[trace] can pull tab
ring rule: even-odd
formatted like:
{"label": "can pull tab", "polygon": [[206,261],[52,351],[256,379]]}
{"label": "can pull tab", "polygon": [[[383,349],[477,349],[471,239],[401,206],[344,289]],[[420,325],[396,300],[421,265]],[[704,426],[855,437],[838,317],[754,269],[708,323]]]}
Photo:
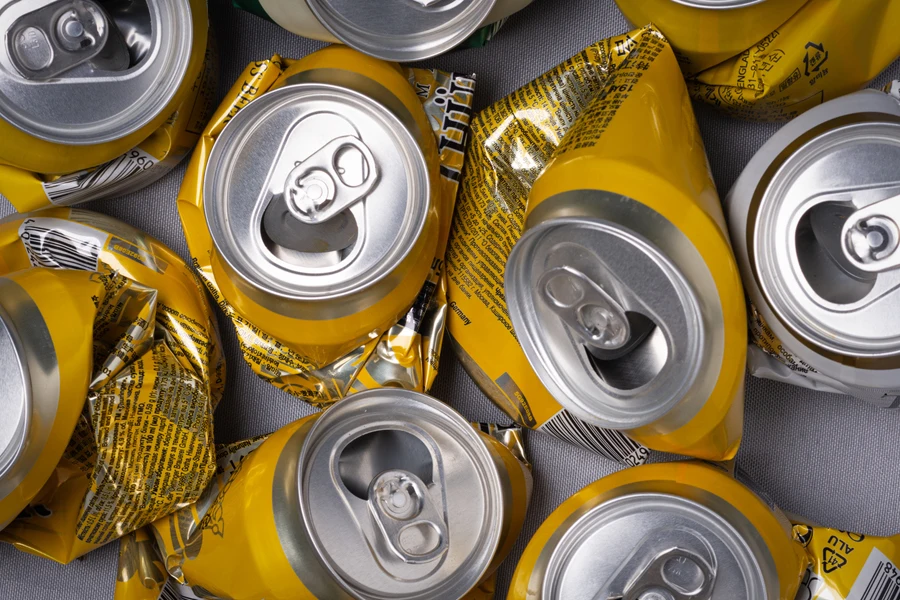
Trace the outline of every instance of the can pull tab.
{"label": "can pull tab", "polygon": [[[304,223],[312,225],[327,221],[361,200],[372,190],[377,183],[379,176],[378,168],[373,154],[363,141],[353,136],[342,136],[331,141],[300,163],[289,173],[285,186],[284,194],[288,208],[294,217]],[[347,183],[343,170],[339,165],[339,160],[344,153],[352,150],[359,151],[364,159],[362,181],[357,185],[351,185]]]}
{"label": "can pull tab", "polygon": [[595,598],[595,600],[709,600],[712,596],[715,579],[711,569],[702,558],[691,552],[678,549],[671,549],[657,556],[651,564],[624,593],[609,595],[604,598]]}
{"label": "can pull tab", "polygon": [[633,552],[601,590],[594,600],[711,600],[716,579],[714,555],[705,543],[693,532],[681,528],[664,533],[662,539],[645,539]]}
{"label": "can pull tab", "polygon": [[557,267],[544,272],[538,283],[538,289],[544,301],[585,344],[602,351],[613,351],[625,348],[632,336],[631,326],[624,309],[615,299],[582,272],[570,267]]}
{"label": "can pull tab", "polygon": [[413,473],[403,470],[388,470],[376,477],[370,486],[368,503],[375,520],[391,551],[403,561],[410,564],[418,564],[432,561],[445,553],[449,544],[449,533],[441,512],[432,500],[424,482]]}
{"label": "can pull tab", "polygon": [[882,272],[900,267],[900,226],[900,195],[867,205],[852,213],[843,226],[841,236],[844,254],[853,266],[865,272]]}
{"label": "can pull tab", "polygon": [[7,38],[9,54],[17,70],[27,79],[44,80],[52,78],[79,65],[89,62],[99,69],[110,71],[121,71],[130,67],[130,55],[127,45],[110,17],[98,3],[92,0],[62,0],[21,16],[13,25]]}

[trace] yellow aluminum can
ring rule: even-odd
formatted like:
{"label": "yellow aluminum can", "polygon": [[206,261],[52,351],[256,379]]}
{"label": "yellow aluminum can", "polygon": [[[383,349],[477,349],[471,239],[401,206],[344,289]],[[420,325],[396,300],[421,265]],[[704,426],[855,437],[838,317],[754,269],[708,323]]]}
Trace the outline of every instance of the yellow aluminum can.
{"label": "yellow aluminum can", "polygon": [[445,404],[426,395],[405,390],[379,389],[356,393],[326,411],[295,422],[263,440],[251,440],[231,449],[221,478],[196,505],[153,524],[169,573],[206,594],[238,600],[368,599],[395,598],[399,600],[473,597],[468,594],[489,578],[512,547],[523,523],[531,486],[530,470],[503,437],[478,430]]}
{"label": "yellow aluminum can", "polygon": [[146,11],[136,11],[127,3],[112,7],[94,0],[0,0],[1,25],[9,42],[0,49],[5,63],[13,66],[0,74],[0,163],[30,171],[48,174],[67,174],[99,165],[127,153],[164,125],[191,92],[203,68],[208,34],[207,4],[205,0],[148,0]]}
{"label": "yellow aluminum can", "polygon": [[675,50],[685,75],[693,75],[739,54],[764,39],[799,10],[808,0],[616,0],[621,11],[631,23],[640,26],[651,22],[660,28]]}
{"label": "yellow aluminum can", "polygon": [[3,390],[0,408],[0,528],[6,527],[47,485],[53,485],[54,472],[83,410],[92,368],[93,346],[92,328],[96,311],[92,298],[103,294],[103,286],[93,273],[36,268],[8,273],[0,258],[0,386]]}
{"label": "yellow aluminum can", "polygon": [[512,600],[590,600],[598,598],[691,598],[739,600],[793,600],[808,562],[802,547],[792,541],[791,524],[776,508],[719,468],[698,462],[650,464],[622,471],[595,482],[568,499],[545,521],[530,542],[516,568],[507,599]]}
{"label": "yellow aluminum can", "polygon": [[722,211],[688,93],[674,54],[661,38],[650,35],[629,60],[614,73],[605,90],[568,133],[531,190],[522,236],[511,251],[505,274],[506,299],[519,342],[543,385],[572,415],[599,427],[620,430],[650,448],[713,460],[733,459],[741,440],[747,334],[745,300]]}

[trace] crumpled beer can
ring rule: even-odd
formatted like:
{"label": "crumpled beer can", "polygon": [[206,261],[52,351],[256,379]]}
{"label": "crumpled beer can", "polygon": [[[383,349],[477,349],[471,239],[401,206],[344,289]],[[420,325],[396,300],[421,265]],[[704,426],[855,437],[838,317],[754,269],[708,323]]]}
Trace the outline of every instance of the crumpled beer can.
{"label": "crumpled beer can", "polygon": [[514,573],[508,600],[574,600],[668,598],[683,600],[793,600],[808,560],[802,547],[791,540],[791,525],[781,512],[716,466],[697,462],[649,464],[613,474],[591,484],[566,501],[547,519],[529,543]]}
{"label": "crumpled beer can", "polygon": [[421,60],[440,54],[468,41],[472,45],[482,45],[494,35],[506,18],[530,4],[532,0],[461,0],[450,3],[427,0],[382,0],[378,2],[346,2],[339,0],[234,0],[235,5],[267,18],[288,30],[302,36],[323,41],[344,43],[362,52],[385,60],[403,62]]}
{"label": "crumpled beer can", "polygon": [[773,32],[799,10],[809,0],[616,0],[621,11],[632,24],[641,25],[652,22],[660,28],[672,45],[684,73],[689,76],[714,66],[743,52]]}
{"label": "crumpled beer can", "polygon": [[[181,105],[196,89],[204,65],[208,34],[207,9],[205,0],[149,0],[138,10],[130,3],[115,3],[90,0],[3,0],[0,4],[0,27],[6,42],[0,46],[0,57],[5,66],[0,72],[0,163],[31,173],[68,174],[93,167],[126,155],[172,118],[177,109],[189,114],[192,107]],[[134,156],[134,164],[130,168],[142,167]]]}
{"label": "crumpled beer can", "polygon": [[743,293],[716,190],[680,69],[664,36],[651,26],[596,44],[479,114],[474,120],[471,153],[447,255],[450,286],[450,333],[463,365],[487,395],[521,425],[535,428],[631,465],[645,462],[649,448],[716,460],[732,459],[741,440],[746,331]]}
{"label": "crumpled beer can", "polygon": [[291,424],[268,437],[236,445],[221,456],[221,475],[197,504],[152,525],[169,572],[202,596],[235,600],[331,598],[460,599],[467,595],[494,572],[511,548],[523,523],[532,480],[522,452],[520,429],[475,428],[451,408],[432,398],[412,391],[380,389],[358,393],[327,410]]}

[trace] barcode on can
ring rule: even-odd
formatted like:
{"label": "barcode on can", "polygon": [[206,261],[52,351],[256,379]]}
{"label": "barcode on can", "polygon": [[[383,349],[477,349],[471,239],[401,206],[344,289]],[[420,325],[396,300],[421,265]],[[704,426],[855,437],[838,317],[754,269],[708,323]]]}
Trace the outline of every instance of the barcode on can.
{"label": "barcode on can", "polygon": [[156,177],[156,173],[150,175],[148,171],[159,162],[153,156],[138,148],[134,148],[121,156],[92,170],[82,171],[61,177],[54,181],[42,184],[45,194],[51,203],[58,206],[68,206],[91,200],[122,194],[138,188],[143,181]]}
{"label": "barcode on can", "polygon": [[900,572],[893,562],[878,549],[874,547],[845,600],[900,600]]}
{"label": "barcode on can", "polygon": [[578,419],[563,409],[538,429],[547,433],[568,442],[604,456],[617,462],[631,466],[637,466],[645,463],[650,453],[647,448],[631,439],[621,432],[614,430],[602,429]]}
{"label": "barcode on can", "polygon": [[100,251],[106,239],[105,234],[90,227],[69,221],[51,218],[31,218],[24,221],[19,228],[19,235],[32,265],[48,268],[97,271]]}

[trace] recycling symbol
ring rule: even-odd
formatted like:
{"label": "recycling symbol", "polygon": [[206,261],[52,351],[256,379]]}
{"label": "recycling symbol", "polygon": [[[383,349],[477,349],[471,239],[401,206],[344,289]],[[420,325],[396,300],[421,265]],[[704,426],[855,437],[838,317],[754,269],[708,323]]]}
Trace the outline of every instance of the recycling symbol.
{"label": "recycling symbol", "polygon": [[847,559],[830,548],[825,548],[823,552],[823,567],[826,574],[830,573],[842,567],[847,563]]}
{"label": "recycling symbol", "polygon": [[809,42],[805,45],[806,54],[804,58],[805,70],[805,74],[808,78],[812,74],[818,73],[829,57],[829,53],[825,49],[823,44],[817,44],[813,42]]}

